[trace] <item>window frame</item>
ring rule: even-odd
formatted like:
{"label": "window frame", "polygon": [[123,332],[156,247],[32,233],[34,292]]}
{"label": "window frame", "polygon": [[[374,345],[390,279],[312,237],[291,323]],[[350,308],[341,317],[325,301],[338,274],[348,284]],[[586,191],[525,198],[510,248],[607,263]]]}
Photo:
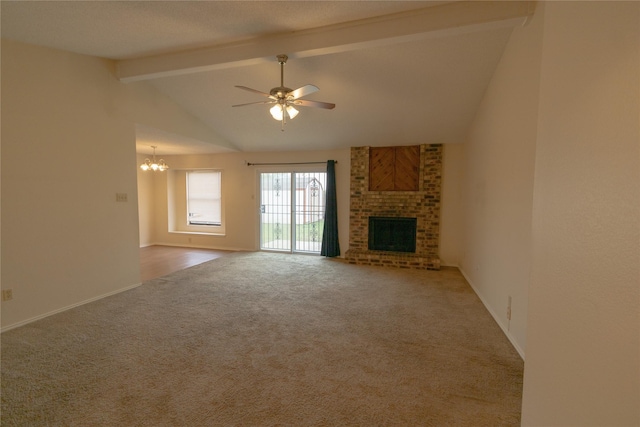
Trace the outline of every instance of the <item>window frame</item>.
{"label": "window frame", "polygon": [[[194,226],[198,227],[202,226],[207,227],[222,227],[222,172],[219,170],[191,170],[186,172],[185,180],[186,184],[186,206],[187,212],[186,219],[187,223],[186,225],[190,227]],[[195,197],[192,198],[191,194],[196,192],[190,189],[190,177],[199,174],[217,174],[217,179],[218,188],[213,192],[219,194],[211,199],[216,206],[217,204],[219,211],[212,216],[218,216],[219,221],[199,221],[192,221],[193,209],[190,208],[190,204],[192,205],[196,202]]]}
{"label": "window frame", "polygon": [[[168,232],[178,234],[225,236],[226,232],[225,207],[225,197],[224,170],[215,168],[190,168],[188,169],[171,169],[166,172],[167,182],[167,210]],[[188,219],[187,194],[187,172],[205,171],[220,172],[220,213],[221,225],[190,225]]]}

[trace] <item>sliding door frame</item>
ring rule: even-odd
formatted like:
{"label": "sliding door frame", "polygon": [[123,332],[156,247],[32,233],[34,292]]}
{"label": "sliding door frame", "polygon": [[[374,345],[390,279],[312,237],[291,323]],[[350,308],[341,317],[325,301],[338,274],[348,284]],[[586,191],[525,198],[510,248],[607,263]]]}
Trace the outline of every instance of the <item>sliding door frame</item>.
{"label": "sliding door frame", "polygon": [[[274,251],[294,253],[320,254],[323,230],[320,226],[324,217],[324,208],[326,201],[325,193],[326,189],[326,167],[323,163],[293,167],[287,167],[283,165],[276,167],[260,168],[256,170],[256,183],[257,195],[256,199],[257,217],[257,245],[260,251]],[[289,241],[287,247],[265,247],[263,228],[263,216],[264,196],[262,182],[263,174],[288,174],[289,181],[286,186],[281,187],[283,191],[287,191],[289,198],[289,216],[288,233]],[[309,190],[313,192],[319,187],[319,192],[316,196],[320,198],[321,206],[315,211],[310,213],[296,206],[296,198],[301,196],[302,189],[298,189],[296,183],[301,174],[321,174],[320,184]],[[300,248],[296,228],[296,224],[308,218],[305,214],[309,214],[312,219],[310,227],[315,227],[315,239],[312,243],[306,242],[306,248]],[[313,224],[313,218],[317,218],[316,225]]]}

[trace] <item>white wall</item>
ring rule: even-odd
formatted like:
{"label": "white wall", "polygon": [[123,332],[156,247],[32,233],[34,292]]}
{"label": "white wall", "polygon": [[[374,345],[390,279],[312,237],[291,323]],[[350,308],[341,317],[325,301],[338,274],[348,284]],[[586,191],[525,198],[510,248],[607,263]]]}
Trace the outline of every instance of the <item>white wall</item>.
{"label": "white wall", "polygon": [[[515,28],[498,65],[468,133],[464,148],[464,159],[462,169],[463,217],[462,222],[464,231],[460,269],[483,302],[523,357],[526,349],[526,334],[528,289],[530,281],[531,239],[531,225],[540,61],[542,41],[542,17],[539,9],[527,26]],[[511,297],[511,320],[507,314],[509,297]]]}
{"label": "white wall", "polygon": [[[138,166],[137,171],[137,182],[138,200],[137,198],[139,217],[139,243],[140,247],[146,247],[154,244],[154,224],[155,226],[154,213],[155,209],[154,204],[155,179],[156,173],[141,170]],[[142,164],[150,156],[141,154],[136,156],[137,165]]]}
{"label": "white wall", "polygon": [[[2,302],[2,326],[3,330],[84,302],[134,286],[140,282],[138,250],[139,244],[135,141],[135,123],[142,123],[167,131],[218,142],[218,136],[145,83],[130,85],[119,83],[114,76],[114,64],[110,61],[61,51],[2,40],[2,214],[2,289],[13,289],[13,300]],[[116,193],[127,193],[128,203],[116,202]]]}
{"label": "white wall", "polygon": [[[132,285],[139,281],[139,268],[135,260],[137,245],[137,214],[134,164],[135,148],[133,125],[110,119],[105,96],[111,83],[111,64],[107,61],[3,41],[2,47],[2,288],[13,290],[13,300],[2,303],[2,323],[3,327]],[[129,203],[116,203],[115,193],[128,193]]]}
{"label": "white wall", "polygon": [[212,168],[223,170],[222,190],[226,222],[225,236],[217,236],[169,232],[167,189],[167,174],[156,172],[153,193],[145,196],[154,199],[154,211],[153,240],[155,244],[198,247],[232,250],[259,250],[258,226],[259,222],[259,201],[258,172],[289,171],[326,171],[326,165],[247,166],[246,163],[326,162],[328,160],[337,160],[336,177],[339,235],[340,247],[343,254],[348,248],[350,157],[350,149],[341,150],[289,152],[247,153],[232,153],[186,156],[163,156],[172,170]]}
{"label": "white wall", "polygon": [[462,220],[462,182],[464,158],[464,144],[444,144],[443,149],[442,184],[441,198],[439,254],[442,266],[448,266],[459,267],[461,258],[463,237]]}
{"label": "white wall", "polygon": [[528,346],[525,368],[522,424],[528,426],[640,426],[640,236],[639,232],[640,134],[640,2],[550,2],[545,5],[544,30],[534,196],[532,285],[529,295]]}

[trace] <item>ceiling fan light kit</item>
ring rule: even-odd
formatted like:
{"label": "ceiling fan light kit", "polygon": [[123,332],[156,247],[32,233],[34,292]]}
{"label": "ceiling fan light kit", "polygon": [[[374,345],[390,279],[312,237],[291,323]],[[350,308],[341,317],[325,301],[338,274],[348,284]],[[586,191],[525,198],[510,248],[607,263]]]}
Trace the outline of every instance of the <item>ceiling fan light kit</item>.
{"label": "ceiling fan light kit", "polygon": [[287,55],[276,55],[281,68],[281,75],[280,86],[272,88],[269,93],[263,92],[243,86],[235,86],[238,88],[262,95],[269,98],[269,101],[263,101],[233,105],[233,107],[261,104],[275,104],[269,110],[272,117],[282,123],[281,130],[284,131],[284,126],[287,120],[295,118],[299,112],[294,106],[312,107],[316,108],[333,109],[335,104],[323,102],[299,99],[320,90],[316,86],[308,84],[294,90],[284,86],[284,66],[288,59]]}
{"label": "ceiling fan light kit", "polygon": [[293,107],[291,106],[284,107],[278,104],[270,109],[271,114],[274,119],[280,121],[284,120],[285,115],[290,119],[295,118],[298,114],[300,112]]}

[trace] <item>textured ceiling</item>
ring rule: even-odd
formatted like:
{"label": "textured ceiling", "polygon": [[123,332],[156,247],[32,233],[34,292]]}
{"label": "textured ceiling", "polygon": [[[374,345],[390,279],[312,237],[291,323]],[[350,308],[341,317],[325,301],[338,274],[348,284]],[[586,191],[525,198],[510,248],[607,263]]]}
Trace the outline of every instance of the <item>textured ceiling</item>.
{"label": "textured ceiling", "polygon": [[[209,127],[221,139],[214,141],[198,141],[187,135],[175,135],[141,124],[137,126],[139,152],[149,152],[149,145],[157,145],[159,154],[216,152],[231,149],[244,151],[313,150],[365,145],[410,145],[424,143],[454,143],[461,142],[493,73],[514,25],[472,26],[450,14],[441,14],[451,23],[445,30],[426,36],[389,37],[382,43],[369,43],[377,37],[367,26],[386,16],[400,16],[397,26],[410,25],[413,11],[422,13],[420,19],[429,20],[428,10],[441,11],[455,2],[353,1],[199,1],[46,1],[42,2],[1,1],[1,37],[130,63],[151,56],[179,71],[127,84],[151,84]],[[232,108],[230,105],[264,100],[258,95],[236,89],[233,85],[243,85],[265,92],[280,84],[280,69],[273,53],[288,53],[291,58],[285,67],[285,85],[294,88],[307,84],[317,85],[321,90],[306,99],[336,103],[335,110],[302,108],[298,117],[287,124],[283,133],[280,124],[271,118],[265,105]],[[229,45],[242,46],[242,42],[253,44],[253,50],[240,59],[261,59],[253,62],[229,61],[223,67],[181,71],[174,53]],[[339,37],[357,39],[359,30],[363,35],[363,42],[354,42],[347,48],[296,48],[306,43],[303,35],[316,28],[314,44],[334,34],[337,27]],[[277,51],[279,45],[295,51]]]}
{"label": "textured ceiling", "polygon": [[339,22],[346,22],[435,5],[443,2],[389,1],[165,1],[10,1],[2,0],[2,36],[29,43],[48,46],[83,54],[115,59],[124,59],[195,48],[262,36],[325,26]]}

